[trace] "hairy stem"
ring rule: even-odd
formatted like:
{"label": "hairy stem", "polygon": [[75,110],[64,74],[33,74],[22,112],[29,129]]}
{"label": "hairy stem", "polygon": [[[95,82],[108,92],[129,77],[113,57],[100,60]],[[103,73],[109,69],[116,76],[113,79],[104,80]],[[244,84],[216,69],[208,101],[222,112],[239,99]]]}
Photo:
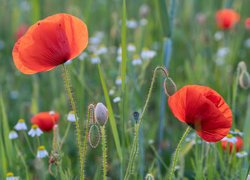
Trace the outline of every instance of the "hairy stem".
{"label": "hairy stem", "polygon": [[180,149],[183,141],[190,131],[191,129],[192,128],[188,126],[186,130],[180,140],[176,148],[175,153],[173,157],[173,161],[171,166],[170,169],[169,180],[173,180],[172,179],[174,175],[175,168],[178,158]]}
{"label": "hairy stem", "polygon": [[107,164],[107,152],[106,141],[105,126],[101,126],[102,143],[102,148],[103,164],[103,180],[106,180],[107,172],[107,166],[106,168]]}
{"label": "hairy stem", "polygon": [[136,161],[136,156],[138,152],[138,138],[139,130],[143,120],[143,117],[148,106],[149,101],[152,93],[153,87],[155,82],[156,74],[159,70],[163,72],[166,77],[168,76],[168,72],[166,68],[161,66],[159,66],[155,68],[154,71],[151,83],[147,97],[144,105],[143,110],[139,119],[138,125],[137,123],[135,126],[135,133],[133,142],[131,151],[127,168],[124,179],[127,180],[128,180],[130,176],[133,171],[134,165],[135,159]]}
{"label": "hairy stem", "polygon": [[73,96],[71,85],[71,84],[68,72],[66,66],[63,64],[62,66],[64,83],[66,90],[67,93],[70,101],[71,107],[75,115],[75,119],[76,119],[75,123],[76,129],[77,142],[79,155],[80,159],[80,179],[83,180],[84,178],[83,169],[83,165],[84,161],[83,160],[82,147],[81,136],[81,132],[78,115],[77,112],[77,108],[75,100]]}

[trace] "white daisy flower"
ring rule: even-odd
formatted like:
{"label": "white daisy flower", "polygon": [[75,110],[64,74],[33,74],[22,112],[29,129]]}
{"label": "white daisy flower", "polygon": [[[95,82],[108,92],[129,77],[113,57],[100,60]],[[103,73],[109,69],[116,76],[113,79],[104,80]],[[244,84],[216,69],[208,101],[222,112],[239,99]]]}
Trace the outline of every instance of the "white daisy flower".
{"label": "white daisy flower", "polygon": [[115,94],[115,90],[114,89],[110,89],[109,92],[110,97],[111,96]]}
{"label": "white daisy flower", "polygon": [[131,19],[133,20],[127,20],[127,27],[130,29],[135,29],[138,25],[138,24],[135,20]]}
{"label": "white daisy flower", "polygon": [[142,62],[141,58],[137,55],[135,55],[133,60],[132,61],[132,65],[136,66],[137,65],[141,65],[142,63]]}
{"label": "white daisy flower", "polygon": [[72,63],[72,60],[69,60],[65,62],[64,65],[68,65]]}
{"label": "white daisy flower", "polygon": [[230,51],[231,50],[227,47],[222,47],[217,50],[217,55],[216,53],[217,57],[218,57],[222,58],[228,55]]}
{"label": "white daisy flower", "polygon": [[40,158],[44,158],[48,156],[48,152],[46,151],[45,146],[40,146],[38,147],[37,156],[35,157]]}
{"label": "white daisy flower", "polygon": [[100,59],[97,55],[95,55],[95,54],[91,56],[91,63],[94,64],[99,64],[101,60]]}
{"label": "white daisy flower", "polygon": [[144,26],[148,24],[148,20],[143,18],[144,19],[141,19],[139,23],[141,25],[139,26]]}
{"label": "white daisy flower", "polygon": [[130,52],[135,52],[136,50],[136,48],[134,44],[130,43],[129,43],[127,47],[127,50]]}
{"label": "white daisy flower", "polygon": [[30,135],[31,137],[38,136],[39,136],[44,133],[42,131],[36,124],[33,124],[30,131],[29,130],[28,135]]}
{"label": "white daisy flower", "polygon": [[156,56],[156,52],[154,50],[150,50],[146,48],[144,48],[141,53],[141,55],[142,59],[149,60],[155,57]]}
{"label": "white daisy flower", "polygon": [[117,103],[121,101],[121,98],[119,97],[115,97],[113,100],[114,103]]}
{"label": "white daisy flower", "polygon": [[75,122],[76,120],[75,115],[73,111],[70,111],[67,116],[67,120],[71,122]]}
{"label": "white daisy flower", "polygon": [[115,82],[116,85],[119,86],[122,84],[122,80],[121,77],[117,77],[116,81]]}
{"label": "white daisy flower", "polygon": [[27,126],[24,120],[25,119],[19,119],[17,124],[16,124],[14,128],[18,131],[25,130],[27,130]]}
{"label": "white daisy flower", "polygon": [[116,59],[117,62],[121,63],[122,61],[122,56],[120,55],[118,55]]}
{"label": "white daisy flower", "polygon": [[248,156],[248,153],[245,151],[240,151],[242,152],[237,152],[236,155],[236,157],[241,158]]}
{"label": "white daisy flower", "polygon": [[120,55],[122,54],[122,48],[120,46],[117,50],[117,54]]}
{"label": "white daisy flower", "polygon": [[9,139],[14,139],[18,138],[18,133],[16,131],[12,130],[13,131],[10,131],[9,135]]}
{"label": "white daisy flower", "polygon": [[241,130],[236,129],[233,131],[228,132],[233,135],[238,135],[242,137],[243,136],[243,132],[239,131]]}
{"label": "white daisy flower", "polygon": [[233,136],[230,134],[229,134],[220,141],[228,141],[226,142],[231,143],[235,144],[237,142],[237,138]]}
{"label": "white daisy flower", "polygon": [[97,55],[99,55],[106,54],[108,51],[107,47],[103,46],[101,46],[97,49],[96,54]]}
{"label": "white daisy flower", "polygon": [[82,61],[88,57],[88,54],[85,52],[84,52],[80,54],[79,59],[81,61]]}

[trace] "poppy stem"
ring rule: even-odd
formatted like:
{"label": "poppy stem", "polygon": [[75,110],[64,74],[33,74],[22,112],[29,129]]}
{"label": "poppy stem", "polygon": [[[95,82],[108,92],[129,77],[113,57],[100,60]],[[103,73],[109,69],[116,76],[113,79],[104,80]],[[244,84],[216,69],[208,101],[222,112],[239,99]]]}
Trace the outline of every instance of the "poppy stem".
{"label": "poppy stem", "polygon": [[108,179],[106,178],[107,174],[107,151],[106,140],[105,125],[104,125],[102,126],[101,127],[102,144],[102,148],[103,164],[103,180],[104,180]]}
{"label": "poppy stem", "polygon": [[173,161],[171,166],[170,169],[169,180],[173,180],[172,179],[174,175],[176,164],[178,159],[181,146],[183,141],[188,134],[190,132],[191,128],[189,125],[186,130],[180,140],[176,148],[175,153],[173,157]]}
{"label": "poppy stem", "polygon": [[148,106],[149,101],[151,97],[152,92],[155,81],[156,75],[158,71],[162,71],[165,77],[168,77],[168,73],[167,69],[163,66],[157,66],[154,70],[153,75],[150,86],[148,94],[144,105],[143,110],[140,117],[138,122],[135,126],[135,133],[133,142],[128,164],[124,178],[124,180],[128,180],[130,176],[133,172],[134,168],[134,163],[136,159],[138,152],[138,138],[139,130],[141,126],[143,119],[143,117],[145,113]]}
{"label": "poppy stem", "polygon": [[70,101],[71,107],[75,115],[75,119],[76,119],[75,123],[76,129],[77,142],[79,155],[80,159],[80,180],[83,180],[84,178],[83,163],[84,163],[83,159],[84,161],[82,150],[81,133],[81,132],[78,115],[77,112],[77,108],[75,100],[73,96],[71,85],[70,78],[68,72],[68,71],[65,65],[63,63],[62,67],[63,73],[63,78],[66,91],[68,95],[68,97]]}

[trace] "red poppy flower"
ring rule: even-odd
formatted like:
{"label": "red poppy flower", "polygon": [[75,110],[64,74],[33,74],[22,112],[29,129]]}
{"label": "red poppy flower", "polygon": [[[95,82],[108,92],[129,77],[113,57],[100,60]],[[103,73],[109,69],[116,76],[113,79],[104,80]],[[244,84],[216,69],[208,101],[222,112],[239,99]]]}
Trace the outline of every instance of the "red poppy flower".
{"label": "red poppy flower", "polygon": [[50,16],[36,23],[30,27],[23,37],[22,37],[16,42],[12,53],[15,65],[22,73],[27,74],[32,74],[36,73],[50,70],[63,63],[74,58],[80,54],[86,47],[88,42],[88,33],[87,28],[83,21],[78,18],[68,14],[55,14],[57,15]]}
{"label": "red poppy flower", "polygon": [[217,11],[216,15],[216,19],[218,27],[225,30],[230,29],[240,20],[240,15],[232,9],[224,9]]}
{"label": "red poppy flower", "polygon": [[16,40],[20,39],[26,32],[28,30],[28,26],[27,26],[23,24],[24,25],[20,25],[18,28],[18,29],[15,34],[16,38]]}
{"label": "red poppy flower", "polygon": [[250,17],[246,19],[245,22],[245,26],[247,30],[250,30]]}
{"label": "red poppy flower", "polygon": [[237,153],[238,152],[243,148],[243,142],[242,138],[238,136],[236,137],[235,137],[230,134],[229,135],[221,140],[221,145],[223,149],[223,150],[227,150],[229,147],[229,152],[232,152],[233,148],[235,148]]}
{"label": "red poppy flower", "polygon": [[174,94],[168,98],[168,103],[171,110],[175,117],[182,122],[186,123],[192,127],[201,138],[208,142],[216,142],[220,140],[228,134],[232,124],[232,113],[229,107],[221,96],[215,91],[208,87],[196,85],[187,85],[179,90]]}
{"label": "red poppy flower", "polygon": [[47,131],[47,132],[52,130],[54,126],[54,125],[58,123],[60,117],[59,113],[51,111],[49,112],[41,112],[32,117],[31,122],[34,124],[38,125],[41,130],[43,131]]}

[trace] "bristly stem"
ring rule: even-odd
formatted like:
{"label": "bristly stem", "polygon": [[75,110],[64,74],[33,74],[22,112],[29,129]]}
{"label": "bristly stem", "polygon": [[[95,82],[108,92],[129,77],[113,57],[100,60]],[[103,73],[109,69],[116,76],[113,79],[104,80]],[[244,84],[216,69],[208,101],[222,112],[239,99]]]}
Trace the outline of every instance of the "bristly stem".
{"label": "bristly stem", "polygon": [[176,148],[175,153],[173,157],[172,166],[171,164],[169,178],[167,179],[172,180],[172,177],[173,179],[175,169],[179,154],[181,146],[183,141],[190,131],[191,129],[192,128],[188,126],[186,130],[180,140]]}
{"label": "bristly stem", "polygon": [[102,126],[101,127],[102,143],[102,148],[103,164],[103,180],[104,180],[108,179],[106,178],[107,174],[107,152],[106,141],[105,126],[106,125]]}
{"label": "bristly stem", "polygon": [[143,110],[139,119],[139,121],[135,126],[135,133],[133,142],[132,147],[130,154],[129,160],[125,175],[124,179],[127,180],[128,180],[130,176],[133,172],[134,166],[134,162],[135,162],[138,151],[138,138],[139,130],[143,120],[143,117],[148,105],[152,92],[155,80],[157,71],[159,70],[163,72],[164,74],[164,76],[168,77],[168,72],[166,68],[162,66],[159,66],[155,68],[154,71],[151,83],[147,97],[144,105]]}
{"label": "bristly stem", "polygon": [[82,180],[84,179],[83,168],[83,158],[82,147],[81,136],[81,132],[78,115],[77,112],[77,108],[75,100],[73,96],[71,85],[70,79],[66,66],[63,64],[62,66],[64,83],[66,91],[68,95],[70,101],[71,107],[75,115],[75,119],[76,119],[75,123],[76,129],[77,142],[79,155],[80,159],[80,180]]}

